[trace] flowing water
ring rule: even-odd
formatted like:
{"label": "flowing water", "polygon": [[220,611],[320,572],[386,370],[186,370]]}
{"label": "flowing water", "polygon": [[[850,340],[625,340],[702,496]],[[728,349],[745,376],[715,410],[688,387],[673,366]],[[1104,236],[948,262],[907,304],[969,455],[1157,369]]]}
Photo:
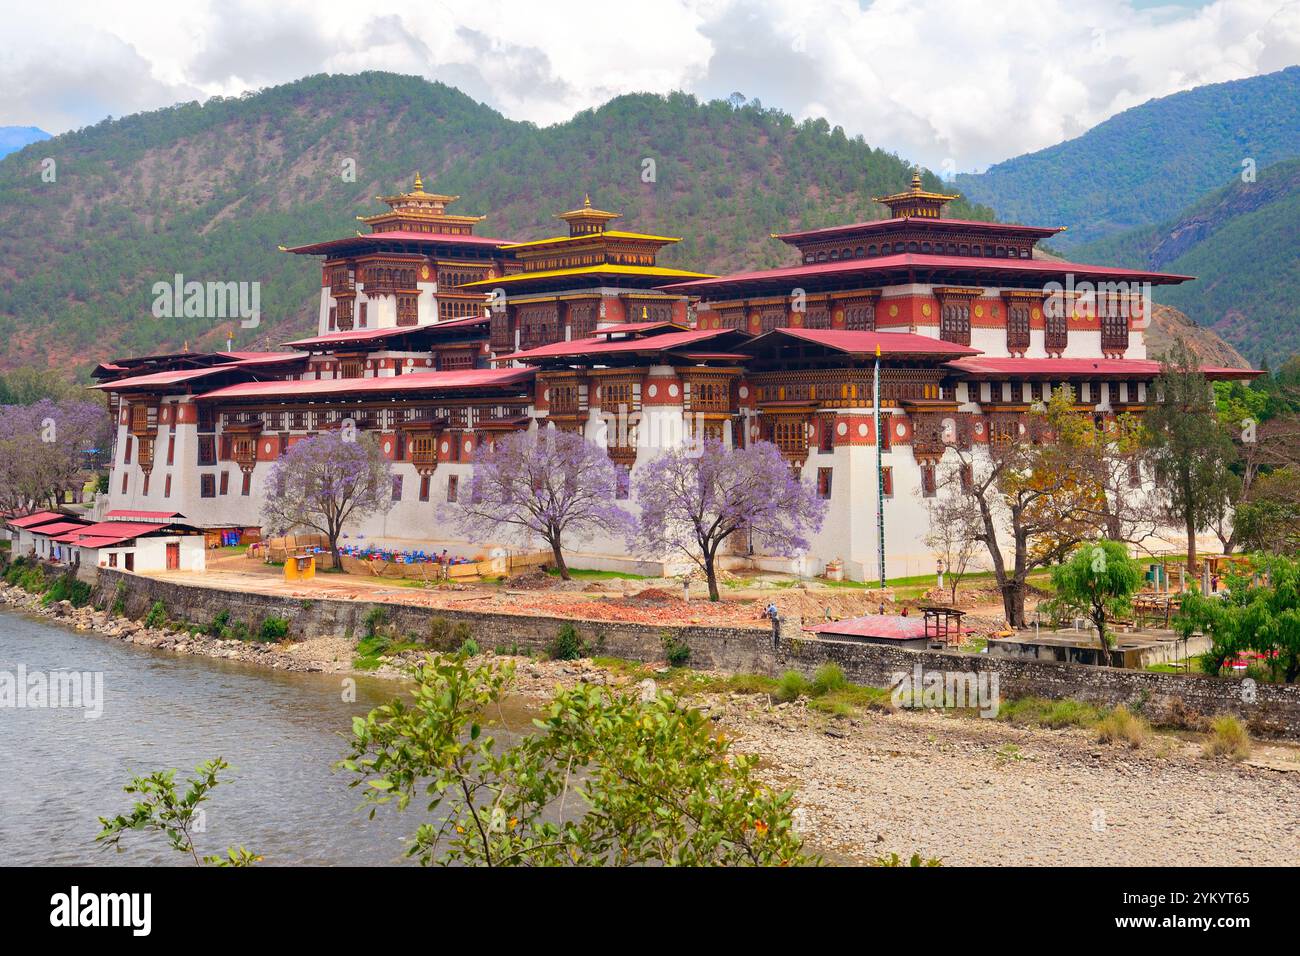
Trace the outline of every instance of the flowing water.
{"label": "flowing water", "polygon": [[[398,682],[358,677],[354,702],[344,701],[343,676],[270,671],[237,662],[144,649],[8,611],[0,611],[0,672],[96,671],[103,674],[102,716],[89,720],[81,708],[0,706],[0,865],[123,863],[145,865],[190,863],[156,834],[127,833],[121,854],[94,844],[99,817],[128,812],[132,799],[121,790],[132,776],[175,767],[179,785],[201,761],[222,755],[233,767],[206,805],[205,831],[194,839],[201,855],[241,844],[264,855],[267,864],[379,865],[403,861],[404,841],[426,817],[414,802],[404,814],[383,806],[372,821],[359,809],[360,790],[347,788],[348,775],[330,768],[343,755],[351,718],[403,692]],[[503,710],[507,726],[527,727],[527,713],[513,705]],[[493,732],[504,742],[511,737],[498,728]]]}

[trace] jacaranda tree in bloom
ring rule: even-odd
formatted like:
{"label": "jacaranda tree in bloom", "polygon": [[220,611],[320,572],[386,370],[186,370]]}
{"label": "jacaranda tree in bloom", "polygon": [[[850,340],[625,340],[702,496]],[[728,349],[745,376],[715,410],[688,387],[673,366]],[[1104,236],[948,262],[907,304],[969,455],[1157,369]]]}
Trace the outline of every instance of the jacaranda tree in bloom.
{"label": "jacaranda tree in bloom", "polygon": [[28,405],[0,406],[0,509],[24,510],[34,506],[57,506],[65,491],[79,489],[86,474],[110,443],[111,420],[103,405],[92,401],[43,399]]}
{"label": "jacaranda tree in bloom", "polygon": [[348,524],[387,507],[391,492],[391,469],[375,436],[346,428],[327,431],[295,443],[274,465],[268,477],[268,493],[262,514],[265,526],[273,534],[285,534],[297,528],[316,530],[327,538],[336,566],[340,565],[338,542]]}
{"label": "jacaranda tree in bloom", "polygon": [[642,468],[635,489],[641,510],[639,546],[649,555],[674,550],[687,554],[706,574],[711,601],[720,600],[714,563],[722,544],[736,533],[751,533],[768,551],[789,555],[808,548],[808,536],[820,530],[827,507],[811,485],[802,483],[775,445],[761,441],[748,448],[733,448],[717,440],[707,440],[702,447],[682,447],[663,454]]}
{"label": "jacaranda tree in bloom", "polygon": [[455,502],[443,507],[442,516],[456,526],[461,534],[473,541],[514,540],[522,544],[539,538],[551,548],[555,565],[563,580],[571,579],[563,554],[564,543],[602,533],[625,537],[635,530],[635,521],[615,500],[626,496],[628,474],[611,460],[605,450],[575,434],[545,428],[532,433],[514,433],[477,449],[468,495],[462,493]]}

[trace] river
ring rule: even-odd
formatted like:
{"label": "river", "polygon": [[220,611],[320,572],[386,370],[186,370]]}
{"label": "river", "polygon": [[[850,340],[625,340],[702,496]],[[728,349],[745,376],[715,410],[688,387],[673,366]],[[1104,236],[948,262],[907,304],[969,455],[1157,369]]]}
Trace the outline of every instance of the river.
{"label": "river", "polygon": [[[195,835],[200,854],[223,852],[228,845],[242,845],[263,855],[267,864],[378,865],[404,862],[404,841],[425,818],[414,802],[403,814],[383,806],[372,821],[358,808],[361,791],[347,788],[348,775],[330,768],[343,754],[352,717],[402,692],[397,682],[359,677],[353,702],[344,701],[342,676],[274,671],[228,661],[145,649],[7,611],[0,611],[0,672],[65,670],[103,673],[103,715],[89,720],[82,709],[0,707],[0,862],[10,865],[81,864],[185,865],[192,861],[169,847],[161,834],[126,833],[121,854],[94,843],[99,817],[129,812],[132,798],[121,790],[133,775],[175,768],[179,785],[202,760],[222,755],[232,766],[206,805],[205,832]],[[504,715],[512,726],[527,726],[524,710],[509,706]]]}

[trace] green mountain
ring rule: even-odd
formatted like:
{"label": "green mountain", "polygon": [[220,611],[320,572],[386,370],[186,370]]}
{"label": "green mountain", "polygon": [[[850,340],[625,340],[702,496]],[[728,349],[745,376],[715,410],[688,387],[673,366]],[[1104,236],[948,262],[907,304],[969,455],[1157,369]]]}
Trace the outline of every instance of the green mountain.
{"label": "green mountain", "polygon": [[[626,227],[684,237],[661,257],[666,265],[716,271],[786,264],[789,252],[768,233],[879,217],[881,210],[869,197],[905,188],[912,171],[906,162],[820,120],[801,122],[755,103],[736,108],[724,101],[701,103],[689,95],[629,95],[549,128],[511,121],[450,87],[411,77],[374,72],[350,76],[315,76],[250,95],[191,103],[119,119],[60,136],[41,146],[58,163],[55,182],[45,182],[28,162],[0,161],[0,367],[35,364],[82,376],[94,362],[124,354],[220,345],[232,322],[152,317],[153,285],[181,273],[187,281],[260,281],[262,327],[235,331],[237,348],[269,347],[312,330],[319,275],[315,262],[277,252],[276,248],[346,235],[358,226],[353,217],[382,209],[373,197],[407,187],[418,169],[429,189],[462,196],[453,212],[488,215],[479,234],[522,240],[558,234],[553,214],[572,207],[589,191],[595,204],[623,213]],[[991,210],[956,202],[952,215],[988,219]],[[348,160],[356,164],[353,182],[343,175]],[[927,173],[928,188],[942,185]]]}
{"label": "green mountain", "polygon": [[955,185],[968,199],[994,207],[1000,220],[1038,225],[1065,225],[1069,230],[1053,240],[1054,246],[1076,257],[1072,248],[1131,229],[1165,222],[1206,193],[1240,178],[1245,160],[1252,161],[1256,170],[1300,155],[1300,66],[1239,81],[1210,85],[1150,101],[1112,117],[1075,139],[994,165],[983,174],[956,176]]}
{"label": "green mountain", "polygon": [[1254,183],[1237,182],[1208,194],[1183,212],[1158,225],[1141,227],[1071,250],[1072,258],[1154,269],[1197,276],[1199,281],[1157,289],[1156,300],[1182,310],[1198,325],[1211,328],[1256,363],[1266,360],[1275,367],[1300,348],[1300,264],[1296,246],[1300,233],[1300,158],[1257,169]]}

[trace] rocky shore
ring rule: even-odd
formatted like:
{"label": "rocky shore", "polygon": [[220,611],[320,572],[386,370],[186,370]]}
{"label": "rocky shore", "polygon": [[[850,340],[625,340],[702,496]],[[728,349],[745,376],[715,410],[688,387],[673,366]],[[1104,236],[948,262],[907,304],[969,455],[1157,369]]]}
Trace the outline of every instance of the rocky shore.
{"label": "rocky shore", "polygon": [[[1253,758],[1243,763],[1204,759],[1194,736],[1161,734],[1137,750],[1098,743],[1090,732],[1076,728],[1049,730],[940,712],[864,711],[848,718],[811,710],[801,701],[782,705],[763,694],[703,693],[691,697],[743,751],[762,757],[761,774],[772,786],[796,789],[796,823],[812,844],[838,862],[867,862],[892,853],[940,858],[946,865],[1300,865],[1300,749],[1287,745],[1257,745]],[[221,639],[141,623],[61,601],[44,607],[36,596],[0,584],[0,606],[53,619],[73,629],[158,650],[232,660],[272,669],[402,679],[404,664],[420,655],[410,651],[367,672],[352,668],[355,642],[335,636],[275,644]],[[589,661],[551,661],[517,658],[514,695],[540,703],[558,687],[582,682],[627,686],[637,680],[624,670],[604,668]]]}

